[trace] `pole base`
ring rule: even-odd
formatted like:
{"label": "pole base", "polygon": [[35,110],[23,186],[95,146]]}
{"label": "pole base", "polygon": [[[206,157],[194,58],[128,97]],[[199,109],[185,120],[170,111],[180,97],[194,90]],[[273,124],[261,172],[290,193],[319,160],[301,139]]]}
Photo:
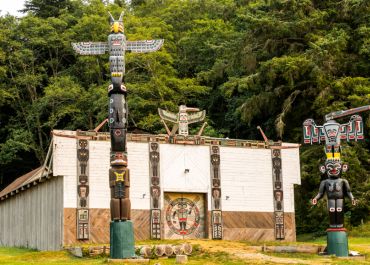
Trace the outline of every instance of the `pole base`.
{"label": "pole base", "polygon": [[110,255],[111,259],[127,259],[135,257],[134,238],[133,225],[131,221],[117,222],[112,221],[110,224]]}
{"label": "pole base", "polygon": [[327,254],[331,255],[335,255],[338,257],[348,257],[348,252],[349,254],[348,247],[348,239],[346,231],[346,229],[342,228],[331,228],[327,229]]}

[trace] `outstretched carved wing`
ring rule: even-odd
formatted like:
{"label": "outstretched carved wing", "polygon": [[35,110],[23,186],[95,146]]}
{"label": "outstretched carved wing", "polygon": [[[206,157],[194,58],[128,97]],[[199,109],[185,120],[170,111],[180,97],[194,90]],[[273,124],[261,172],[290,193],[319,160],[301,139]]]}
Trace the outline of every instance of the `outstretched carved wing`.
{"label": "outstretched carved wing", "polygon": [[350,120],[348,124],[345,125],[347,125],[347,129],[345,133],[346,133],[344,138],[342,133],[342,139],[346,139],[348,141],[352,140],[356,141],[359,140],[363,140],[364,138],[363,124],[362,117],[358,115],[353,115]]}
{"label": "outstretched carved wing", "polygon": [[161,119],[165,120],[175,123],[179,122],[178,121],[178,114],[173,113],[162,109],[158,108],[158,112],[160,117],[161,117]]}
{"label": "outstretched carved wing", "polygon": [[72,43],[72,46],[74,50],[78,53],[82,55],[97,55],[104,54],[107,50],[108,52],[108,43],[106,42],[81,42],[77,43]]}
{"label": "outstretched carved wing", "polygon": [[322,126],[317,126],[314,121],[313,119],[308,119],[304,121],[303,125],[304,143],[306,144],[321,143],[321,141],[325,141],[325,133]]}
{"label": "outstretched carved wing", "polygon": [[141,53],[152,52],[156,51],[160,49],[164,42],[164,40],[162,39],[155,39],[157,40],[153,40],[133,41],[127,41],[126,45],[126,50],[128,50],[137,53]]}
{"label": "outstretched carved wing", "polygon": [[188,114],[188,122],[189,124],[202,121],[204,120],[206,115],[206,111],[204,110],[202,111],[197,112],[190,114]]}

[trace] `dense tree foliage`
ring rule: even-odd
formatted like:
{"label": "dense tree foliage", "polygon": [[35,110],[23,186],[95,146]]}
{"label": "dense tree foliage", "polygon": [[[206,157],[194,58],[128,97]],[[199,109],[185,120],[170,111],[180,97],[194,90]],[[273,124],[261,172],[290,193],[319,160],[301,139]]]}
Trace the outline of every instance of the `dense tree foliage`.
{"label": "dense tree foliage", "polygon": [[[222,0],[136,0],[127,5],[126,1],[76,0],[27,0],[25,8],[26,15],[20,19],[8,15],[0,17],[0,178],[2,187],[43,161],[52,129],[92,129],[105,118],[107,106],[106,88],[109,83],[108,55],[85,57],[76,55],[69,44],[74,41],[105,41],[109,30],[107,10],[117,17],[124,8],[125,31],[129,40],[165,38],[165,45],[159,52],[147,54],[127,54],[126,61],[127,74],[125,79],[129,90],[130,125],[155,133],[164,132],[157,114],[157,106],[176,112],[178,104],[184,103],[207,110],[209,125],[205,134],[233,138],[262,139],[255,127],[261,125],[270,139],[302,143],[302,122],[307,118],[314,118],[320,125],[327,112],[370,104],[370,2],[366,0]],[[302,185],[296,187],[297,228],[299,232],[321,231],[327,224],[321,220],[327,217],[324,202],[315,207],[309,206],[309,199],[316,193],[320,179],[326,177],[319,174],[318,165],[324,161],[323,146],[301,146]],[[346,219],[349,225],[356,225],[369,218],[370,183],[369,179],[370,157],[369,113],[364,113],[366,142],[345,144],[343,159],[351,165],[346,176],[359,200],[359,207],[347,207]]]}

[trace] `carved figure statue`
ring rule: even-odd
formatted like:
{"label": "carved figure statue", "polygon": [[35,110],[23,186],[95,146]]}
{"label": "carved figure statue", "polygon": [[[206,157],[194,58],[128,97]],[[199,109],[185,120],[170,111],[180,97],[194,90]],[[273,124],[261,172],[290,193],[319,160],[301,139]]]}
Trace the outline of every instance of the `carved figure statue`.
{"label": "carved figure statue", "polygon": [[157,152],[158,146],[158,144],[156,143],[151,143],[152,152],[151,150],[150,153],[150,159],[152,166],[152,173],[153,177],[158,177],[158,165],[160,157],[160,155],[158,151]]}
{"label": "carved figure statue", "polygon": [[[308,119],[303,123],[304,133],[304,143],[309,144],[325,142],[325,152],[328,159],[340,159],[341,147],[341,140],[353,141],[363,140],[364,138],[362,118],[358,115],[353,115],[351,114],[358,112],[364,111],[370,109],[370,106],[363,106],[365,107],[356,108],[344,111],[336,112],[331,113],[325,116],[326,120],[323,126],[317,126],[313,119]],[[349,122],[344,124],[340,124],[333,119],[336,118],[341,118],[347,116],[345,115],[352,115],[351,117]]]}
{"label": "carved figure statue", "polygon": [[[80,163],[81,172],[81,176],[86,176],[86,172],[87,164],[89,157],[89,151],[86,149],[87,145],[87,140],[79,140],[79,145],[81,148],[77,150],[77,157]],[[82,181],[84,178],[85,177],[82,177]]]}
{"label": "carved figure statue", "polygon": [[[174,136],[178,129],[179,133],[177,134],[187,136],[189,133],[188,129],[188,125],[193,123],[202,121],[205,119],[206,111],[201,111],[197,108],[190,108],[185,105],[180,105],[178,114],[165,110],[159,108],[158,111],[163,123],[169,136]],[[171,132],[165,122],[166,120],[171,122],[175,124],[174,125]],[[204,128],[207,123],[205,122],[202,127],[198,133],[199,137],[201,135]],[[188,114],[188,112],[195,112],[192,114]]]}
{"label": "carved figure statue", "polygon": [[108,42],[88,42],[72,43],[72,46],[76,52],[82,55],[95,55],[104,54],[105,52],[109,52],[110,70],[111,74],[112,86],[108,89],[120,92],[125,92],[126,88],[121,86],[123,81],[123,77],[125,73],[125,51],[129,51],[137,53],[154,52],[161,48],[164,41],[163,39],[134,41],[127,41],[124,32],[123,15],[125,14],[122,12],[118,20],[115,20],[109,12],[110,17],[111,33],[108,37]]}
{"label": "carved figure statue", "polygon": [[72,46],[76,52],[82,55],[94,55],[103,54],[109,51],[109,56],[111,79],[111,84],[108,88],[109,102],[109,112],[108,123],[110,128],[111,142],[111,168],[109,171],[109,179],[111,191],[111,219],[115,221],[124,220],[128,220],[131,218],[130,214],[131,206],[129,196],[129,170],[127,167],[127,154],[126,137],[127,129],[128,109],[126,97],[127,91],[123,83],[123,79],[125,72],[125,51],[129,51],[138,53],[151,52],[158,50],[163,44],[163,39],[154,40],[128,41],[124,34],[123,11],[117,21],[109,12],[110,17],[111,33],[108,37],[108,42],[90,42],[72,43]]}
{"label": "carved figure statue", "polygon": [[212,146],[211,163],[213,166],[213,178],[218,179],[219,179],[219,172],[220,160],[219,147],[217,146]]}
{"label": "carved figure statue", "polygon": [[129,197],[130,177],[128,168],[122,167],[120,168],[111,168],[109,171],[109,180],[111,192],[111,200],[110,204],[111,210],[111,220],[131,220],[131,205]]}
{"label": "carved figure statue", "polygon": [[347,180],[341,178],[342,172],[346,172],[348,170],[348,166],[340,161],[334,160],[326,160],[325,165],[320,167],[320,171],[327,174],[329,178],[321,181],[318,194],[312,200],[312,204],[316,205],[318,200],[322,198],[326,192],[327,198],[327,202],[329,214],[330,227],[335,228],[339,228],[343,227],[344,219],[344,214],[343,210],[344,202],[344,197],[346,196],[351,199],[353,205],[356,205],[356,201],[354,197],[351,192],[349,184]]}
{"label": "carved figure statue", "polygon": [[[332,228],[342,228],[344,220],[343,206],[345,196],[349,197],[354,205],[356,205],[356,201],[351,193],[349,184],[347,180],[341,178],[342,173],[347,171],[349,165],[343,164],[341,157],[341,140],[356,141],[364,139],[363,124],[361,116],[354,114],[368,110],[370,110],[370,105],[351,109],[333,112],[325,115],[326,122],[321,126],[317,126],[312,119],[308,119],[303,123],[304,139],[304,143],[311,144],[325,142],[326,163],[320,167],[320,171],[327,174],[328,179],[321,181],[319,191],[316,197],[312,199],[312,204],[316,205],[318,200],[322,198],[325,194],[327,195],[330,226]],[[348,123],[343,124],[339,124],[335,119],[341,118],[352,115]]]}
{"label": "carved figure statue", "polygon": [[219,188],[213,188],[212,191],[212,195],[214,202],[215,209],[220,209],[220,205],[221,193],[221,189]]}

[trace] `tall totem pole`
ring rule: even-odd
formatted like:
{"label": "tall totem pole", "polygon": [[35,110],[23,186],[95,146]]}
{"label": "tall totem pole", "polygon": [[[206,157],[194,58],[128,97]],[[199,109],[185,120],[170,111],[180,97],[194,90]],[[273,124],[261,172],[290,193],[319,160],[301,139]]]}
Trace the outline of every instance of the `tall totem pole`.
{"label": "tall totem pole", "polygon": [[[318,200],[322,198],[326,193],[327,197],[327,204],[329,215],[329,220],[330,224],[327,230],[327,250],[328,254],[333,254],[337,256],[348,256],[348,241],[346,231],[343,226],[344,222],[344,198],[347,197],[351,199],[353,205],[356,205],[356,201],[351,192],[349,184],[347,180],[341,178],[342,173],[348,171],[348,165],[343,163],[341,156],[341,140],[356,141],[364,139],[363,124],[361,116],[354,114],[368,110],[370,106],[364,106],[362,107],[329,113],[325,117],[326,122],[321,126],[317,126],[312,119],[308,119],[303,123],[304,139],[304,144],[311,144],[324,142],[325,146],[326,160],[324,165],[320,166],[320,170],[322,174],[327,173],[328,179],[321,181],[318,194],[312,200],[312,204],[316,205]],[[334,120],[336,119],[343,118],[352,115],[348,123],[340,124]]]}
{"label": "tall totem pole", "polygon": [[136,53],[149,52],[153,52],[159,49],[163,44],[163,39],[157,40],[131,41],[127,41],[124,34],[123,15],[123,11],[117,21],[110,13],[111,34],[108,37],[108,42],[92,42],[72,43],[73,50],[82,55],[97,55],[109,52],[111,83],[108,88],[109,102],[109,115],[108,122],[110,130],[111,142],[111,150],[109,176],[109,183],[111,191],[111,197],[110,208],[111,212],[110,235],[110,254],[112,259],[118,259],[131,258],[135,256],[134,249],[134,239],[133,226],[131,220],[131,206],[129,194],[130,180],[129,170],[127,166],[127,150],[126,141],[128,110],[127,101],[127,91],[123,82],[123,78],[125,73],[125,51],[138,52]]}

